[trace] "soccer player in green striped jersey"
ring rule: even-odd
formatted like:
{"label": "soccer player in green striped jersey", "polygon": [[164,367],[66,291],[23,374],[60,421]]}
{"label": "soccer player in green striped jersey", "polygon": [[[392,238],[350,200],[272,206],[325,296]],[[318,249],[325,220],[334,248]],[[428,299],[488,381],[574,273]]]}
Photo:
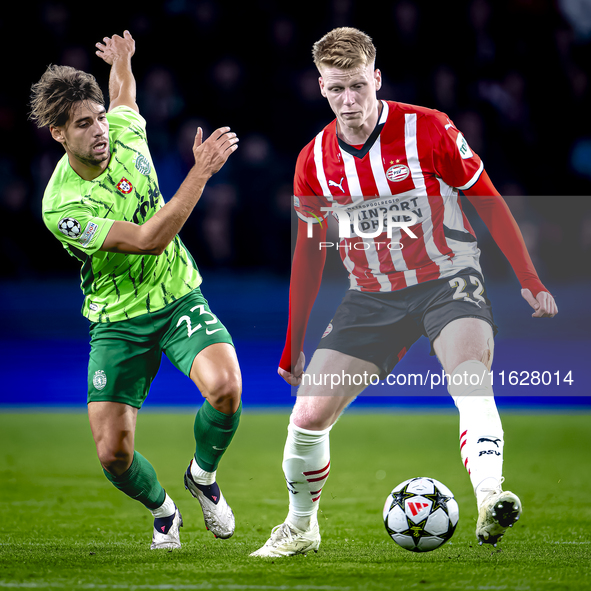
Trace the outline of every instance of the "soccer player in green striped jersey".
{"label": "soccer player in green striped jersey", "polygon": [[179,548],[182,517],[177,506],[162,487],[150,462],[135,450],[134,438],[137,413],[157,372],[163,351],[177,368],[191,378],[205,399],[194,423],[195,451],[184,477],[185,486],[200,503],[207,528],[217,537],[228,538],[234,533],[234,516],[216,481],[216,469],[238,426],[241,410],[241,374],[230,334],[212,311],[200,290],[201,278],[196,263],[177,235],[198,201],[209,178],[221,168],[238,146],[237,135],[224,126],[205,139],[199,127],[192,150],[196,162],[168,204],[163,199],[147,144],[146,125],[136,103],[136,85],[130,64],[136,45],[129,31],[97,42],[97,55],[110,66],[108,111],[101,91],[93,75],[65,66],[50,66],[32,89],[31,117],[39,127],[48,127],[53,138],[63,145],[66,153],[58,163],[46,189],[42,204],[44,222],[70,255],[81,261],[81,287],[85,297],[82,313],[90,320],[91,347],[88,375],[88,410],[91,428],[105,476],[121,491],[142,503],[154,516],[152,548]]}

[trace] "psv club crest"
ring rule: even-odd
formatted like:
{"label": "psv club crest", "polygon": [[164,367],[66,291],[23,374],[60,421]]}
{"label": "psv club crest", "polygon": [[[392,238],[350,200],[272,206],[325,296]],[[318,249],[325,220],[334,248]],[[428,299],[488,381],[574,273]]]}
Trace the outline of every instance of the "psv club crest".
{"label": "psv club crest", "polygon": [[122,193],[125,194],[129,194],[133,189],[133,187],[130,181],[123,177],[119,182],[117,185],[117,189]]}
{"label": "psv club crest", "polygon": [[392,166],[386,171],[386,175],[389,181],[394,182],[399,182],[406,179],[410,175],[410,170],[407,165],[401,164],[397,164]]}

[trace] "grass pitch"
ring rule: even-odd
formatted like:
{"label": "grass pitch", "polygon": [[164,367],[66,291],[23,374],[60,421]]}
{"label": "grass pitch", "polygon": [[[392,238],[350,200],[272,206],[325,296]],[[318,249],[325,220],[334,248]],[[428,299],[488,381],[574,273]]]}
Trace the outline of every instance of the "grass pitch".
{"label": "grass pitch", "polygon": [[[506,487],[521,495],[524,515],[496,549],[478,546],[474,535],[476,512],[471,486],[459,459],[457,416],[450,414],[345,414],[331,433],[332,471],[322,495],[320,521],[323,540],[319,553],[285,559],[252,559],[247,555],[266,541],[272,527],[283,521],[287,511],[287,496],[281,466],[288,414],[244,414],[240,428],[218,471],[218,480],[236,515],[237,530],[232,540],[216,540],[204,527],[198,503],[183,489],[182,476],[193,451],[192,415],[140,413],[135,447],[153,462],[162,483],[182,511],[186,527],[181,529],[183,549],[172,551],[149,551],[153,521],[148,511],[113,488],[102,475],[85,414],[0,414],[0,588],[77,590],[82,589],[267,589],[315,589],[319,590],[356,589],[495,589],[591,589],[591,514],[589,498],[591,487],[591,415],[504,415]],[[453,490],[460,506],[460,523],[451,541],[433,553],[413,554],[400,548],[387,536],[380,515],[387,494],[397,483],[414,476],[430,476],[442,481]]]}

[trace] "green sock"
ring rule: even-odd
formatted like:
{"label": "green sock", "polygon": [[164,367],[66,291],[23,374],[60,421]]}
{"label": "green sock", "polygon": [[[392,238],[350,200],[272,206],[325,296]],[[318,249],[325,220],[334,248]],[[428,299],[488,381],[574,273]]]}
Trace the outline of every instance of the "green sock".
{"label": "green sock", "polygon": [[194,425],[194,431],[196,443],[195,459],[200,468],[209,472],[215,471],[223,454],[230,443],[237,429],[241,414],[242,402],[233,415],[227,415],[215,409],[206,399],[197,413]]}
{"label": "green sock", "polygon": [[105,475],[110,482],[119,490],[123,492],[130,497],[139,501],[147,508],[151,510],[161,506],[165,499],[166,495],[165,491],[159,482],[155,471],[150,462],[146,459],[138,452],[134,450],[134,456],[131,464],[128,470],[121,475],[117,477],[104,470]]}

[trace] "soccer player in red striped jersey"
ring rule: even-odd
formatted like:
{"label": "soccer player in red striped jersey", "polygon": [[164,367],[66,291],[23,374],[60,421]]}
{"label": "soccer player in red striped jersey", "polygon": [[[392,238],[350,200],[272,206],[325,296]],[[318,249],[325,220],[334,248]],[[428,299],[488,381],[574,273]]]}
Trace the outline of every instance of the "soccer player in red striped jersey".
{"label": "soccer player in red striped jersey", "polygon": [[[482,161],[446,114],[430,109],[376,98],[382,74],[375,66],[376,51],[371,39],[360,30],[345,27],[334,29],[313,45],[313,57],[320,74],[320,90],[336,116],[301,152],[295,168],[294,205],[299,218],[298,234],[292,266],[288,335],[278,372],[290,385],[301,385],[289,424],[283,466],[289,492],[289,512],[284,523],[274,528],[268,542],[252,556],[286,556],[318,549],[320,542],[317,514],[322,489],[330,470],[329,432],[343,410],[368,384],[367,375],[385,379],[420,335],[426,335],[448,378],[448,390],[459,410],[461,457],[473,484],[479,513],[476,534],[481,543],[495,544],[522,513],[520,500],[514,493],[502,490],[503,433],[490,378],[496,329],[480,266],[476,236],[462,210],[458,190],[465,192],[520,279],[522,297],[533,307],[533,318],[553,317],[558,311],[553,297],[540,282],[514,217],[488,177]],[[351,285],[320,342],[304,375],[303,343],[309,315],[318,292],[328,246],[338,248]],[[329,212],[339,220],[339,243],[327,242],[327,217]],[[325,376],[344,376],[337,385]]]}

